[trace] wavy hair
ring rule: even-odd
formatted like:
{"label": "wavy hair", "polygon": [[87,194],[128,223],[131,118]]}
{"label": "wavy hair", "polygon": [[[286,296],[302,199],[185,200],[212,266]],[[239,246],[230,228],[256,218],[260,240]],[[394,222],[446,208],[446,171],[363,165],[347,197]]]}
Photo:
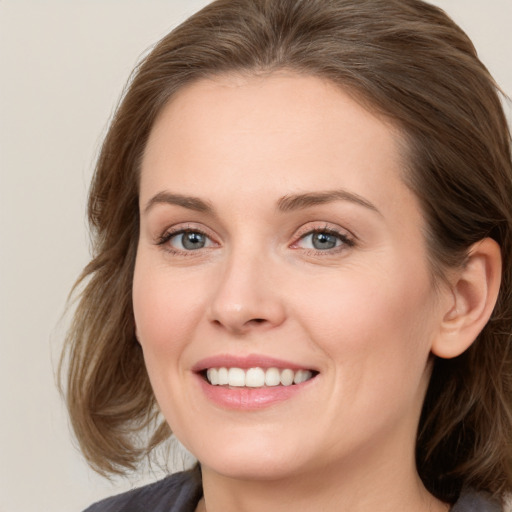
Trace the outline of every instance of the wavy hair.
{"label": "wavy hair", "polygon": [[512,363],[511,350],[512,302],[512,174],[510,133],[500,100],[499,89],[480,60],[470,39],[442,10],[419,0],[218,0],[203,8],[161,40],[134,72],[103,143],[91,187],[88,208],[94,255],[74,287],[78,301],[61,362],[61,375],[74,431],[87,460],[100,473],[120,473],[133,467],[171,434],[159,414],[134,332],[131,290],[138,235],[138,185],[140,160],[157,114],[176,92],[194,81],[225,73],[267,73],[283,69],[330,80],[367,107],[397,125],[406,141],[408,166],[404,180],[418,197],[428,227],[426,235],[432,269],[438,277],[448,268],[462,265],[471,244],[490,236],[500,244],[503,262],[503,277],[498,301],[491,319],[470,348],[458,358],[446,360],[436,358],[419,425],[417,441],[417,469],[427,489],[443,501],[454,502],[464,485],[499,495],[512,489]]}

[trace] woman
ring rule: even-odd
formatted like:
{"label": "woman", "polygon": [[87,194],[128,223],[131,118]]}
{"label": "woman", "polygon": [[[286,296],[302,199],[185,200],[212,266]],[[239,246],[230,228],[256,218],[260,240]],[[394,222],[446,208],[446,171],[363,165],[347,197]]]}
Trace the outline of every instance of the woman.
{"label": "woman", "polygon": [[67,399],[74,428],[85,457],[99,473],[119,473],[132,468],[173,433],[200,461],[193,470],[92,506],[89,510],[203,511],[262,510],[496,511],[512,485],[510,377],[512,177],[509,132],[495,85],[466,35],[441,10],[418,0],[216,0],[164,38],[137,69],[105,139],[90,192],[89,213],[96,253],[78,282],[84,283],[67,347],[69,361]]}

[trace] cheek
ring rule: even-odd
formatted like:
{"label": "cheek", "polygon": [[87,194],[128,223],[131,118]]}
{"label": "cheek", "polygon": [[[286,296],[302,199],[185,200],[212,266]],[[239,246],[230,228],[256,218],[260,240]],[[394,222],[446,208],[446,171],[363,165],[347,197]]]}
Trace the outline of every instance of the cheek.
{"label": "cheek", "polygon": [[201,298],[204,293],[204,288],[194,279],[181,278],[161,265],[151,263],[151,259],[142,254],[136,261],[133,284],[133,304],[135,321],[139,338],[144,350],[147,361],[153,353],[157,359],[163,356],[171,356],[183,349],[184,340],[188,339],[191,332],[199,319],[199,313]]}
{"label": "cheek", "polygon": [[[328,283],[317,283],[302,306],[302,321],[309,334],[329,357],[336,368],[337,376],[356,390],[366,387],[377,388],[385,385],[388,390],[399,390],[406,382],[414,386],[422,378],[427,364],[434,328],[432,303],[433,291],[427,276],[411,279],[403,269],[396,277],[366,269],[351,272],[337,280],[332,280]],[[382,396],[380,391],[375,396]]]}
{"label": "cheek", "polygon": [[186,390],[182,387],[186,365],[182,362],[186,361],[192,335],[199,318],[200,299],[205,290],[192,279],[180,279],[175,270],[171,271],[160,263],[143,253],[138,253],[133,282],[133,308],[138,337],[143,350],[145,364],[154,393],[161,410],[168,422],[173,427],[180,424],[180,411],[187,410],[187,404],[191,403]]}

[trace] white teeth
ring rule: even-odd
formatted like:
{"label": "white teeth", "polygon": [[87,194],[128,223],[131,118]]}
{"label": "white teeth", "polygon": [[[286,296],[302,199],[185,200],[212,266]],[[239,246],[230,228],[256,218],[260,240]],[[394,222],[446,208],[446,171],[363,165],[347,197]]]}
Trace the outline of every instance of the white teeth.
{"label": "white teeth", "polygon": [[265,373],[265,385],[270,387],[271,386],[276,386],[280,384],[280,373],[279,369],[275,368],[269,368]]}
{"label": "white teeth", "polygon": [[232,368],[220,367],[222,368],[211,368],[207,370],[206,375],[210,384],[223,386],[259,388],[266,386],[271,387],[280,385],[285,386],[289,386],[293,384],[300,384],[312,378],[314,374],[309,370],[297,370],[287,369],[279,370],[278,368],[272,367],[265,370],[259,367],[250,368],[246,370],[234,367]]}
{"label": "white teeth", "polygon": [[211,368],[207,370],[207,377],[209,381],[212,385],[217,385],[219,384],[218,379],[218,370],[214,368]]}
{"label": "white teeth", "polygon": [[238,387],[245,387],[245,370],[238,368],[229,368],[228,373],[228,382],[229,386]]}
{"label": "white teeth", "polygon": [[265,373],[263,369],[259,368],[251,368],[247,370],[245,377],[245,385],[248,387],[263,387],[265,383]]}
{"label": "white teeth", "polygon": [[285,386],[289,386],[293,384],[294,378],[294,371],[290,369],[285,369],[281,371],[280,380],[282,385]]}
{"label": "white teeth", "polygon": [[218,385],[226,385],[229,383],[228,372],[227,368],[223,367],[218,369]]}
{"label": "white teeth", "polygon": [[295,373],[294,380],[294,384],[299,384],[308,380],[312,378],[312,372],[308,370],[299,370]]}

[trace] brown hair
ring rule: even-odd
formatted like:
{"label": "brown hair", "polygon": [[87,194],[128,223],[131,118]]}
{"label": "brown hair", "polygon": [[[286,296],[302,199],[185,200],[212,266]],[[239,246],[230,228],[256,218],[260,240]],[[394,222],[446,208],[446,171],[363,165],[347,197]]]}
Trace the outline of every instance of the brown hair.
{"label": "brown hair", "polygon": [[131,289],[138,234],[138,167],[155,117],[176,91],[194,81],[221,73],[259,73],[285,69],[329,79],[378,113],[395,122],[406,139],[409,166],[405,179],[419,199],[428,225],[427,237],[433,270],[439,276],[446,267],[462,265],[470,245],[490,235],[501,245],[504,277],[494,315],[470,349],[453,360],[436,359],[419,426],[416,466],[427,488],[440,499],[453,502],[465,485],[499,494],[512,489],[512,360],[510,355],[512,291],[512,175],[509,131],[495,84],[466,35],[443,11],[419,0],[219,0],[207,6],[165,37],[138,67],[111,124],[98,161],[89,198],[89,221],[92,228],[94,258],[79,278],[80,297],[62,361],[67,360],[67,401],[75,433],[85,456],[93,467],[104,474],[136,467],[137,462],[170,435],[169,427],[160,419],[139,346],[134,337]]}

